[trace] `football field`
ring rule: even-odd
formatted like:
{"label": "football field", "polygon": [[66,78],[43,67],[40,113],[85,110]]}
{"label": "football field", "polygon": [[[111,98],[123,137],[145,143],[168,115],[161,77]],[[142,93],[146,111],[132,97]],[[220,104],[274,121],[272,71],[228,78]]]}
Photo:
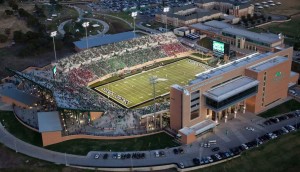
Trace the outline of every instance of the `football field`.
{"label": "football field", "polygon": [[187,85],[189,81],[194,79],[196,74],[205,71],[205,66],[209,67],[204,64],[191,59],[186,58],[182,60],[147,71],[113,82],[100,86],[96,87],[95,89],[105,95],[109,98],[128,108],[133,107],[142,103],[149,101],[153,99],[153,86],[150,82],[150,77],[154,76],[158,78],[156,85],[156,97],[168,94],[170,90],[170,86],[174,84],[183,85],[181,86]]}

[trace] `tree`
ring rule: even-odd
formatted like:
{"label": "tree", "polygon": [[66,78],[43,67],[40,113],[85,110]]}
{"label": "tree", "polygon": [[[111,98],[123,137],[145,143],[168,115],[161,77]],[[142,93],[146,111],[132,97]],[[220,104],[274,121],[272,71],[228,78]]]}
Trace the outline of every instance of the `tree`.
{"label": "tree", "polygon": [[20,43],[25,42],[24,38],[24,34],[20,31],[14,31],[13,35],[13,39],[16,43]]}
{"label": "tree", "polygon": [[6,35],[10,35],[11,31],[11,29],[9,28],[5,28],[5,33]]}
{"label": "tree", "polygon": [[13,11],[9,10],[5,10],[5,14],[8,15],[13,15]]}
{"label": "tree", "polygon": [[294,42],[294,50],[299,51],[300,51],[300,42],[296,42],[295,44]]}
{"label": "tree", "polygon": [[6,35],[0,34],[0,43],[3,43],[7,41],[8,39],[8,37]]}
{"label": "tree", "polygon": [[14,11],[18,10],[18,5],[17,4],[13,4],[12,7],[12,8]]}

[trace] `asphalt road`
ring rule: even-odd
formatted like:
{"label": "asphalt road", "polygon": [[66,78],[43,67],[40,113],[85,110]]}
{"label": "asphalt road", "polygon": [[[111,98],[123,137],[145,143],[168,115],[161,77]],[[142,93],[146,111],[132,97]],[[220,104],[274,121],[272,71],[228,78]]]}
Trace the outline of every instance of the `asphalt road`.
{"label": "asphalt road", "polygon": [[[266,133],[280,128],[288,124],[295,124],[296,121],[300,121],[300,117],[290,119],[268,126],[264,126],[262,123],[265,119],[253,115],[243,114],[234,119],[230,120],[226,123],[222,123],[215,129],[213,133],[209,133],[202,136],[196,142],[191,145],[182,146],[185,152],[186,153],[177,155],[173,154],[173,148],[165,149],[161,149],[166,152],[166,156],[157,158],[154,155],[155,150],[149,151],[140,151],[146,154],[146,159],[113,159],[111,155],[115,152],[104,152],[100,151],[96,152],[89,152],[87,156],[81,156],[56,152],[35,146],[22,141],[16,138],[5,130],[1,124],[0,126],[0,142],[12,149],[29,156],[59,164],[70,164],[79,166],[102,167],[126,167],[151,166],[183,162],[186,167],[193,166],[192,159],[196,157],[202,157],[214,154],[211,150],[211,148],[200,148],[199,143],[204,141],[213,140],[218,141],[216,146],[220,147],[221,151],[226,151],[230,148],[252,140]],[[99,153],[101,154],[108,153],[109,155],[108,160],[103,160],[101,156],[99,159],[94,159],[95,153]],[[244,129],[248,126],[252,127],[256,130],[252,131]],[[127,153],[135,153],[133,152],[124,152]],[[229,131],[225,133],[226,129]]]}

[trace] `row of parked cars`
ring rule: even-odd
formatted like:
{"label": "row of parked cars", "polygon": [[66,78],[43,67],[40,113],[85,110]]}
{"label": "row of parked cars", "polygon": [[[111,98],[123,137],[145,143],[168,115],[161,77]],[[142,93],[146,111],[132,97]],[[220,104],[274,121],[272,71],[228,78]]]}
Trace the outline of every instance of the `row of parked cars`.
{"label": "row of parked cars", "polygon": [[[133,154],[129,153],[113,153],[112,156],[113,159],[130,159],[128,158],[137,159],[144,159],[146,157],[145,153],[131,153]],[[107,159],[108,158],[108,154],[107,153],[103,154],[103,157],[100,153],[96,153],[94,156],[95,159],[99,159],[102,156],[103,159]]]}
{"label": "row of parked cars", "polygon": [[[300,123],[298,123],[294,125],[287,125],[283,127],[282,128],[266,134],[259,137],[253,140],[236,147],[230,148],[229,151],[225,152],[220,152],[213,155],[201,158],[194,158],[193,161],[194,165],[202,165],[218,161],[224,159],[229,158],[233,156],[239,155],[240,153],[244,151],[260,145],[269,140],[274,139],[283,134],[285,134],[296,130],[300,128]],[[218,150],[220,149],[215,149]]]}
{"label": "row of parked cars", "polygon": [[271,118],[265,121],[264,123],[265,125],[269,125],[277,123],[281,121],[283,121],[291,118],[300,117],[300,112],[298,109],[297,111],[291,112],[287,114],[285,114],[281,116],[273,118]]}
{"label": "row of parked cars", "polygon": [[196,165],[202,165],[214,162],[234,156],[234,153],[230,151],[226,151],[228,152],[219,152],[214,154],[210,156],[202,157],[201,159],[199,158],[195,158],[193,159],[193,163]]}

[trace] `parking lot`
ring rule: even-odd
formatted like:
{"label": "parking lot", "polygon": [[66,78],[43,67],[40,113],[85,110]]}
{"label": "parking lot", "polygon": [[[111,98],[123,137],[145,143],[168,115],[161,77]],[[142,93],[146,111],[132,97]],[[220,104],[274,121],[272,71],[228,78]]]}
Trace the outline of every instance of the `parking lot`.
{"label": "parking lot", "polygon": [[[277,116],[267,119],[260,117],[250,113],[238,114],[236,118],[230,120],[226,123],[222,122],[215,128],[213,132],[209,132],[200,136],[197,141],[190,145],[186,145],[175,148],[168,148],[161,150],[144,151],[134,152],[100,152],[94,151],[89,153],[88,157],[95,160],[108,162],[109,161],[126,166],[146,166],[150,164],[154,165],[176,163],[180,169],[182,168],[205,164],[221,160],[239,154],[243,151],[258,146],[271,139],[275,139],[281,135],[291,132],[300,127],[300,111]],[[100,157],[95,158],[96,154]]]}

